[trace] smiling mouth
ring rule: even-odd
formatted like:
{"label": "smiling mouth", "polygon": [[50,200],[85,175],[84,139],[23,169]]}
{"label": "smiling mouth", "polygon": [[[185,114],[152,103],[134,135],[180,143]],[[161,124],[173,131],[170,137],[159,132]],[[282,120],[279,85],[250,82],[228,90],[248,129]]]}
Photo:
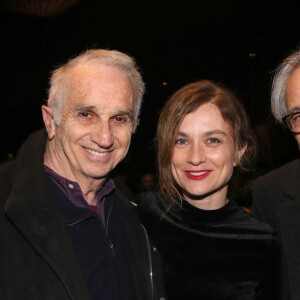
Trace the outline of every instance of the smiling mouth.
{"label": "smiling mouth", "polygon": [[86,148],[85,148],[87,151],[93,155],[100,157],[102,157],[108,155],[112,150],[104,152],[99,152]]}
{"label": "smiling mouth", "polygon": [[202,171],[198,172],[190,172],[188,173],[195,176],[199,176],[204,174],[208,172],[209,171]]}
{"label": "smiling mouth", "polygon": [[201,171],[184,171],[188,178],[193,179],[202,179],[209,175],[212,171],[213,170],[205,170]]}

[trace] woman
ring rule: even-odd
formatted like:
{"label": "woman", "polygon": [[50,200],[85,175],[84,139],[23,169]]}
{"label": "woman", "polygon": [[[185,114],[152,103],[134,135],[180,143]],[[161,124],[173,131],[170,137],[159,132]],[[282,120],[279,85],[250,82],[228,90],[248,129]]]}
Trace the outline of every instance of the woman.
{"label": "woman", "polygon": [[242,106],[231,92],[210,81],[199,81],[183,87],[172,96],[163,109],[159,120],[157,132],[159,172],[161,182],[167,197],[163,197],[153,193],[143,200],[140,206],[141,217],[155,245],[161,253],[165,268],[165,284],[170,300],[177,299],[185,300],[196,299],[236,299],[240,300],[265,299],[280,299],[279,292],[280,283],[279,248],[272,229],[267,225],[258,221],[228,198],[228,186],[235,167],[245,169],[253,157],[255,150],[246,115]]}

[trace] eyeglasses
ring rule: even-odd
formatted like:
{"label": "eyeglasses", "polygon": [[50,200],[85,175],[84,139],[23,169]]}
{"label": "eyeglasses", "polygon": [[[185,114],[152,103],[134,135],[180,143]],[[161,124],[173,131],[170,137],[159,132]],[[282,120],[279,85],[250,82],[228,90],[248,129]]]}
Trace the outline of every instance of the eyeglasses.
{"label": "eyeglasses", "polygon": [[288,127],[291,132],[295,134],[299,134],[300,132],[300,112],[297,112],[290,114],[282,118],[283,123]]}

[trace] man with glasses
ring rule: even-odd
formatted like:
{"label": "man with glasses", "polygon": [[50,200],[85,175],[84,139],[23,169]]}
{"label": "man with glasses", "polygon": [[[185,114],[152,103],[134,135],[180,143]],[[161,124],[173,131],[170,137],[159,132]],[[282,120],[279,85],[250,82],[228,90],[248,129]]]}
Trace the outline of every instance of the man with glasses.
{"label": "man with glasses", "polygon": [[[276,231],[281,243],[283,258],[283,278],[284,282],[283,299],[300,300],[300,158],[287,164],[263,176],[257,180],[253,190],[253,213],[261,219],[271,225]],[[286,125],[295,137],[300,148],[300,50],[292,54],[283,61],[275,73],[272,90],[272,112],[275,118],[280,122]]]}

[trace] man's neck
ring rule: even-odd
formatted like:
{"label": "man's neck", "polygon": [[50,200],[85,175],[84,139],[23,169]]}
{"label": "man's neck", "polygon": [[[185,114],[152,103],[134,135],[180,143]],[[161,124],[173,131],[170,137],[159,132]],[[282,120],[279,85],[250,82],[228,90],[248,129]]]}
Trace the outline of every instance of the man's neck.
{"label": "man's neck", "polygon": [[98,204],[97,200],[96,193],[95,191],[89,191],[91,192],[83,193],[84,200],[85,199],[89,205],[97,206],[97,202]]}
{"label": "man's neck", "polygon": [[97,205],[97,199],[96,194],[103,185],[108,178],[94,179],[96,178],[88,178],[80,175],[76,176],[76,174],[71,170],[70,166],[59,163],[59,159],[51,154],[51,152],[49,148],[49,144],[47,144],[44,156],[44,165],[45,165],[59,175],[71,181],[74,181],[78,183],[81,189],[84,198],[89,205]]}

